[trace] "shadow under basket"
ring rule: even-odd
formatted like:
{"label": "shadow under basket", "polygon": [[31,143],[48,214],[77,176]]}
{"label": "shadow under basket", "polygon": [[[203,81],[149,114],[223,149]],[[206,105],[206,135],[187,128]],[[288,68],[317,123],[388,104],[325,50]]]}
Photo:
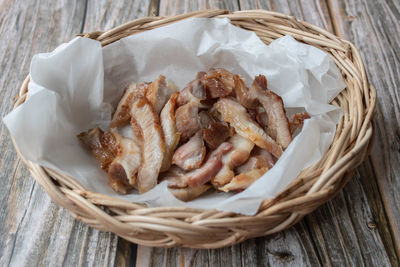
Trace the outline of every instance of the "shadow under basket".
{"label": "shadow under basket", "polygon": [[[159,247],[181,246],[195,248],[216,248],[233,245],[250,238],[268,235],[281,231],[295,224],[304,216],[332,198],[339,192],[352,176],[352,172],[368,154],[372,144],[373,130],[372,120],[376,99],[376,90],[368,84],[364,67],[360,56],[353,44],[309,23],[298,21],[292,16],[260,10],[242,11],[231,13],[225,10],[209,10],[169,17],[148,17],[137,19],[107,31],[89,33],[81,36],[100,41],[103,47],[124,37],[159,27],[191,17],[220,18],[229,18],[233,25],[255,32],[266,45],[280,37],[289,34],[298,41],[314,46],[328,53],[341,71],[344,80],[347,86],[330,104],[343,108],[344,115],[338,125],[333,142],[326,154],[320,161],[305,170],[282,192],[274,199],[264,200],[255,216],[248,216],[227,212],[179,207],[163,207],[149,208],[142,204],[133,203],[88,191],[71,178],[28,161],[22,156],[14,144],[19,155],[28,167],[32,175],[54,201],[64,207],[77,219],[99,230],[110,231],[127,240],[141,245]],[[23,82],[14,108],[23,103],[27,97],[29,76]]]}

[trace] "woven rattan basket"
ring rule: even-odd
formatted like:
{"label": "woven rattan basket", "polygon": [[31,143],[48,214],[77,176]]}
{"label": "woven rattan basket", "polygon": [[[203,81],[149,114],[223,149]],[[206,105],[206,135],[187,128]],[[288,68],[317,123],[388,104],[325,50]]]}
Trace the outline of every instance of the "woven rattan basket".
{"label": "woven rattan basket", "polygon": [[[164,247],[181,246],[196,248],[217,248],[231,245],[250,238],[272,234],[287,228],[298,222],[301,218],[332,198],[339,192],[351,177],[354,168],[360,164],[369,152],[373,135],[372,119],[376,98],[376,93],[373,87],[369,86],[361,57],[353,44],[309,23],[297,21],[294,17],[278,13],[258,10],[231,13],[225,10],[211,10],[169,17],[147,17],[138,19],[104,32],[93,32],[82,36],[100,41],[105,46],[121,38],[191,17],[228,17],[233,25],[255,32],[267,44],[284,35],[289,34],[299,41],[320,48],[329,54],[341,71],[347,88],[335,98],[332,104],[343,108],[344,116],[338,125],[333,143],[324,157],[317,163],[305,170],[277,197],[271,200],[264,200],[256,215],[250,216],[212,210],[203,210],[180,207],[166,207],[148,208],[142,204],[133,203],[86,191],[82,186],[71,178],[28,161],[19,153],[33,176],[54,201],[66,208],[75,218],[97,229],[113,232],[121,237],[133,242],[148,246]],[[29,75],[22,84],[15,106],[22,104],[26,99],[29,79]]]}

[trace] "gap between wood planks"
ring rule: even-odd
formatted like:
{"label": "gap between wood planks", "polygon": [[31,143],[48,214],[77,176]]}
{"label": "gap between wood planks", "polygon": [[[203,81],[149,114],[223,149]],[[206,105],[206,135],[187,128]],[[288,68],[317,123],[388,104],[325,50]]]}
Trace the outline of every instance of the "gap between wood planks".
{"label": "gap between wood planks", "polygon": [[87,12],[88,4],[88,0],[85,0],[85,4],[83,16],[81,27],[80,31],[81,35],[83,32],[86,20]]}

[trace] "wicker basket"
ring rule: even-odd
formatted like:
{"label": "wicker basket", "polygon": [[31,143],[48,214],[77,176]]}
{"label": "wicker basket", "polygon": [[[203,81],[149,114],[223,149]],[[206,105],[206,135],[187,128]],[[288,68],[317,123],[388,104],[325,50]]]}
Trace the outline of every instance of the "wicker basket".
{"label": "wicker basket", "polygon": [[[133,203],[86,191],[82,186],[71,178],[28,161],[18,152],[30,170],[31,174],[55,202],[66,208],[75,218],[97,229],[113,232],[123,238],[141,245],[160,247],[182,246],[196,248],[217,248],[232,245],[250,238],[272,234],[287,228],[298,222],[301,218],[332,198],[338,193],[351,177],[353,171],[363,160],[370,150],[373,133],[372,119],[376,98],[375,88],[369,86],[361,58],[353,44],[309,23],[297,21],[294,17],[278,13],[259,10],[235,12],[231,13],[225,10],[210,10],[169,17],[147,17],[138,19],[104,32],[95,32],[83,35],[101,42],[105,46],[124,37],[191,17],[228,17],[232,24],[255,32],[267,44],[284,35],[289,34],[299,41],[320,48],[328,53],[342,72],[347,88],[332,101],[333,105],[342,107],[345,114],[338,125],[333,143],[324,157],[317,163],[305,170],[277,197],[271,200],[264,200],[255,216],[245,216],[238,214],[213,210],[203,210],[180,207],[164,207],[148,208],[144,205]],[[29,75],[23,83],[16,102],[15,107],[24,102],[27,94]]]}

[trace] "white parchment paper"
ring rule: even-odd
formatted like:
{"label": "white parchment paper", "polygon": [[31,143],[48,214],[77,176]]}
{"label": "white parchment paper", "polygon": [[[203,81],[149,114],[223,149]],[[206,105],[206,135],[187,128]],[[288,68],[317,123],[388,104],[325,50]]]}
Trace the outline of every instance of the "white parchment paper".
{"label": "white parchment paper", "polygon": [[[151,206],[182,206],[229,211],[250,215],[255,213],[263,199],[272,198],[294,180],[301,170],[320,159],[331,143],[342,111],[328,104],[345,86],[340,73],[333,61],[321,50],[298,42],[289,36],[281,37],[267,47],[254,33],[232,26],[228,19],[190,19],[125,38],[103,48],[98,41],[78,37],[49,53],[38,54],[33,57],[30,71],[29,96],[26,102],[5,117],[4,122],[26,159],[72,176],[88,190],[135,202],[143,202]],[[112,107],[119,100],[125,85],[131,82],[152,81],[162,74],[182,88],[200,71],[214,67],[221,67],[242,75],[249,86],[255,75],[264,74],[267,78],[269,88],[281,96],[289,114],[303,108],[311,115],[311,119],[306,120],[303,129],[296,137],[273,168],[246,190],[238,194],[211,192],[187,204],[178,200],[168,191],[166,183],[162,183],[143,195],[135,193],[123,196],[116,193],[107,185],[107,177],[90,154],[79,142],[76,135],[85,130],[98,126],[106,129],[111,117]]]}

